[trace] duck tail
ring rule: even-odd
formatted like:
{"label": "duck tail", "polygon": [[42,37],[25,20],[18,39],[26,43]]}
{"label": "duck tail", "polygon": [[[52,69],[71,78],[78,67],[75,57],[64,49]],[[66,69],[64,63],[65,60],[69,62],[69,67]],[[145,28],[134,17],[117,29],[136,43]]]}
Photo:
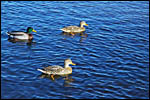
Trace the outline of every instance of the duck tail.
{"label": "duck tail", "polygon": [[59,29],[62,31],[64,31],[64,28],[61,28],[63,29]]}
{"label": "duck tail", "polygon": [[8,35],[10,35],[10,33],[8,32],[5,33]]}
{"label": "duck tail", "polygon": [[39,71],[43,73],[45,73],[47,72],[41,69],[36,69]]}

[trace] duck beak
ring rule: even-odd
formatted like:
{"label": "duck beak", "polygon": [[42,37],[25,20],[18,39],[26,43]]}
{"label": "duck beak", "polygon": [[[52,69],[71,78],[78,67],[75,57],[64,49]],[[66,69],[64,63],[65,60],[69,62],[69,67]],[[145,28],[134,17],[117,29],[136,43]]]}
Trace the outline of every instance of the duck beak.
{"label": "duck beak", "polygon": [[84,24],[87,26],[88,26],[88,24]]}
{"label": "duck beak", "polygon": [[75,63],[71,63],[73,65],[77,65]]}
{"label": "duck beak", "polygon": [[38,32],[37,31],[33,29],[32,31],[34,32]]}

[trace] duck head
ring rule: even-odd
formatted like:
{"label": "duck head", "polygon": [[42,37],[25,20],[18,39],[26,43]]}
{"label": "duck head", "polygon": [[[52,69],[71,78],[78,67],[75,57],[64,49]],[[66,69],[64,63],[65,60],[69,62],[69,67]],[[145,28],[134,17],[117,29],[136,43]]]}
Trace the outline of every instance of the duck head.
{"label": "duck head", "polygon": [[71,65],[75,65],[77,64],[73,63],[71,59],[66,59],[64,63],[65,63],[65,67],[68,67],[71,63]]}
{"label": "duck head", "polygon": [[28,27],[27,29],[27,33],[36,32],[38,32],[31,27]]}
{"label": "duck head", "polygon": [[83,27],[84,25],[87,26],[89,25],[84,21],[81,21],[80,23],[80,27]]}

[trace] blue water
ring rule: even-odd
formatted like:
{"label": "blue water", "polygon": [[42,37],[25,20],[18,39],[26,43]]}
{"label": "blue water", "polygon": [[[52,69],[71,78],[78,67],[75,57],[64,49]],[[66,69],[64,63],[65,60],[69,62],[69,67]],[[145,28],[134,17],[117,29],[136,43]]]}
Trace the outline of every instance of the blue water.
{"label": "blue water", "polygon": [[[148,99],[149,97],[149,1],[2,1],[1,4],[1,95],[3,99],[9,98],[16,99],[32,99],[36,98],[47,99],[68,99],[72,98],[77,99]],[[76,63],[76,66],[72,66],[73,70],[72,74],[70,74],[68,81],[64,77],[56,76],[54,82],[49,76],[42,74],[36,69],[45,67],[49,65],[63,65],[66,58],[71,58],[74,63]],[[25,42],[12,42],[8,40],[7,31],[26,31],[26,27],[33,27],[38,33],[33,33],[34,37],[33,43],[29,44]],[[59,29],[69,25],[79,25],[79,21],[84,21],[90,26],[85,26],[86,30],[83,35],[78,34],[73,36],[63,34]]]}

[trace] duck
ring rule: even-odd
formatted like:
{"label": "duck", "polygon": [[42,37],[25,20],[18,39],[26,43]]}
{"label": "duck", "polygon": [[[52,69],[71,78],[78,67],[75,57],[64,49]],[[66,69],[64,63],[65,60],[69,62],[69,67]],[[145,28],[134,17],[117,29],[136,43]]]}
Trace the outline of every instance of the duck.
{"label": "duck", "polygon": [[7,34],[9,37],[10,38],[22,40],[32,40],[33,38],[33,34],[32,36],[31,32],[38,32],[31,27],[28,27],[26,32],[19,31],[15,31],[7,32]]}
{"label": "duck", "polygon": [[85,29],[84,25],[87,26],[89,25],[84,21],[81,21],[80,24],[80,26],[71,26],[65,27],[59,30],[62,30],[63,32],[70,33],[73,35],[75,34],[73,33],[80,33],[84,31],[85,31]]}
{"label": "duck", "polygon": [[39,71],[45,74],[46,74],[50,75],[53,80],[54,80],[54,75],[67,75],[72,73],[72,68],[68,65],[72,64],[70,65],[75,65],[77,64],[73,63],[71,59],[65,59],[64,63],[64,67],[57,65],[49,66],[42,69],[36,69]]}

